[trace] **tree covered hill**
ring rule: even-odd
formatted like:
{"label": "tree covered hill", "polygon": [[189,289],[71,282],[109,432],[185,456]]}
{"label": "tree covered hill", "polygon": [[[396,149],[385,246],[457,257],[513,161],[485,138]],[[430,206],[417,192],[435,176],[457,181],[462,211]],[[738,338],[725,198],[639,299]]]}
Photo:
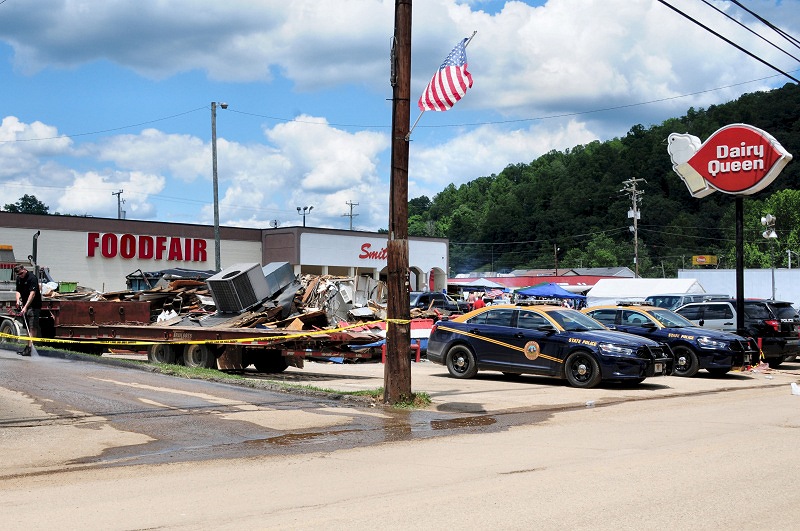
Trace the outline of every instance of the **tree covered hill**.
{"label": "tree covered hill", "polygon": [[[692,255],[719,255],[721,267],[735,267],[734,196],[717,192],[700,200],[692,197],[679,177],[673,172],[666,141],[670,133],[690,133],[704,141],[718,128],[735,123],[745,123],[763,129],[776,138],[795,158],[766,190],[745,199],[745,267],[770,267],[772,255],[778,268],[788,261],[787,249],[800,254],[800,159],[800,87],[790,83],[780,89],[743,95],[735,101],[702,109],[690,108],[686,115],[649,128],[635,124],[625,137],[547,153],[528,164],[510,165],[497,175],[481,177],[458,187],[451,185],[430,199],[425,196],[409,200],[409,234],[450,238],[450,273],[548,268],[581,267],[626,266],[633,268],[634,247],[628,212],[632,206],[630,194],[621,191],[625,180],[638,178],[637,189],[642,191],[638,229],[640,275],[648,277],[675,276],[677,269],[690,266]],[[776,231],[779,236],[770,255],[769,242],[762,237],[760,219],[766,212],[777,216]]]}

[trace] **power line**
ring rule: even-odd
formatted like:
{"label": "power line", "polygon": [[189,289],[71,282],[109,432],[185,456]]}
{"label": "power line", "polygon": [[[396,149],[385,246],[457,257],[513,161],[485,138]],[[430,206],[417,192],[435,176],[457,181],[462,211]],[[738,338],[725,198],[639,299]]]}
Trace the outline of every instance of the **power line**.
{"label": "power line", "polygon": [[[733,22],[771,46],[787,55],[797,61],[800,61],[799,59],[790,53],[760,34],[733,17],[716,6],[712,5],[708,0],[700,0],[704,3]],[[763,21],[759,16],[745,8],[750,14]],[[764,21],[767,26],[771,28],[771,25]]]}
{"label": "power line", "polygon": [[51,137],[12,139],[14,140],[0,140],[0,143],[7,143],[26,142],[52,140],[94,135],[122,130],[151,124],[179,117],[188,114],[207,109],[207,106],[202,107],[176,114],[139,123],[122,126],[90,132],[66,134]]}
{"label": "power line", "polygon": [[[685,98],[718,91],[767,80],[779,76],[773,75],[714,88],[697,91],[680,95],[633,103],[595,109],[526,118],[450,124],[418,125],[419,128],[441,128],[507,124],[537,121],[592,114],[648,105]],[[17,138],[9,140],[0,140],[0,143],[11,143],[53,140],[95,135],[132,128],[168,120],[199,111],[206,110],[206,106],[179,113],[143,122],[88,132],[61,135],[50,137],[28,138]],[[332,122],[321,123],[317,121],[280,117],[237,110],[229,108],[227,112],[288,123],[296,123],[347,128],[380,129],[388,129],[392,125],[353,124]],[[781,73],[796,81],[796,79],[781,71]]]}
{"label": "power line", "polygon": [[800,84],[800,80],[794,77],[775,66],[727,38],[712,29],[691,16],[670,4],[665,0],[657,0],[661,3],[707,31],[756,60],[768,67],[778,72]]}
{"label": "power line", "polygon": [[785,31],[781,29],[762,17],[749,9],[737,0],[731,0],[733,3],[753,16],[769,27],[774,31],[785,38],[787,40],[795,44],[795,46],[800,47],[800,41],[796,38],[792,36]]}

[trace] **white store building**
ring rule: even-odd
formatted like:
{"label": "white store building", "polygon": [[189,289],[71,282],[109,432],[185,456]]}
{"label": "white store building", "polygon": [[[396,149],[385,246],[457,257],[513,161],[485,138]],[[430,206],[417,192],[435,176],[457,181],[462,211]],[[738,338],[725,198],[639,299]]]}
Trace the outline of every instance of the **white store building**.
{"label": "white store building", "polygon": [[[56,215],[35,215],[0,212],[0,244],[12,246],[17,261],[25,261],[35,251],[38,265],[48,268],[55,281],[72,282],[102,292],[126,290],[126,276],[138,270],[148,272],[175,268],[215,270],[215,243],[213,226]],[[220,227],[220,253],[222,270],[235,264],[250,263],[290,262],[296,274],[309,274],[343,276],[367,276],[386,281],[387,255],[387,234],[307,227],[260,229]],[[439,238],[415,238],[409,239],[409,282],[412,290],[445,289],[447,284],[448,258],[448,240]]]}

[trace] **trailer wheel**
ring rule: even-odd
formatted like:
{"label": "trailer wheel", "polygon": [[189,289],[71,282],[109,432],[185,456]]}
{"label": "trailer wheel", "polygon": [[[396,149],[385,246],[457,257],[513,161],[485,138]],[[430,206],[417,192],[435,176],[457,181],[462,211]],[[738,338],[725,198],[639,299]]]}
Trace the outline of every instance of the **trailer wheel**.
{"label": "trailer wheel", "polygon": [[[16,336],[20,336],[21,332],[12,320],[8,319],[4,319],[0,325],[0,333],[12,335]],[[0,342],[6,343],[12,341],[10,338],[0,337]]]}
{"label": "trailer wheel", "polygon": [[217,364],[215,351],[210,346],[202,344],[191,344],[185,346],[183,353],[183,364],[188,367],[199,368],[217,368]]}
{"label": "trailer wheel", "polygon": [[262,356],[254,356],[253,363],[257,371],[271,373],[279,373],[285,371],[288,366],[288,362],[280,351],[265,351]]}
{"label": "trailer wheel", "polygon": [[148,361],[152,363],[171,364],[175,364],[176,360],[176,354],[172,345],[162,343],[158,343],[150,346],[148,350]]}

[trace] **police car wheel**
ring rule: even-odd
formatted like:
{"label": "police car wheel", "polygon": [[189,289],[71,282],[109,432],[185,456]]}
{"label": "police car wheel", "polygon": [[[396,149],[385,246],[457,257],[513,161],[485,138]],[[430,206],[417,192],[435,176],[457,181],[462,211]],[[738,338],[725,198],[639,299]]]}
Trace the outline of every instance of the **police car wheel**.
{"label": "police car wheel", "polygon": [[463,345],[456,345],[449,349],[446,356],[446,364],[449,374],[456,378],[473,378],[477,373],[477,364],[476,359],[472,351],[467,347]]}
{"label": "police car wheel", "polygon": [[697,374],[699,370],[699,362],[696,354],[691,348],[684,346],[677,346],[673,348],[675,358],[674,371],[674,376],[691,377]]}
{"label": "police car wheel", "polygon": [[572,387],[583,388],[590,388],[594,387],[600,383],[602,377],[598,363],[590,353],[586,351],[576,351],[569,355],[564,365],[565,377]]}

